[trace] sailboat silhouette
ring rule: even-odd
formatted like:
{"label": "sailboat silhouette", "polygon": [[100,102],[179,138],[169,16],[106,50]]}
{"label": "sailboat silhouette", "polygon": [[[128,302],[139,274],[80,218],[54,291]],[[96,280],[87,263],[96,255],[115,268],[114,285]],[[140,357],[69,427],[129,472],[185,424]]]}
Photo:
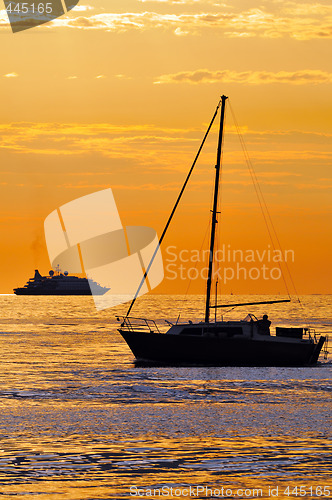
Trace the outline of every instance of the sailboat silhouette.
{"label": "sailboat silhouette", "polygon": [[[210,312],[223,307],[233,307],[290,302],[290,299],[212,305],[211,297],[212,275],[217,218],[217,209],[223,140],[224,116],[227,97],[222,96],[199,151],[199,153],[220,107],[220,123],[214,185],[214,190],[209,259],[209,270],[206,288],[205,317],[202,322],[175,323],[167,322],[170,326],[167,332],[162,333],[154,320],[131,318],[129,315],[135,302],[135,298],[131,303],[126,316],[117,318],[121,323],[119,331],[138,361],[168,364],[230,365],[241,366],[295,366],[312,365],[316,363],[323,345],[328,339],[324,336],[316,337],[315,332],[307,328],[276,327],[275,335],[270,334],[270,321],[266,314],[260,321],[252,314],[248,314],[243,320],[227,321],[211,321]],[[162,240],[180,199],[196,161],[197,155],[159,241],[160,244]],[[147,276],[152,261],[145,272]]]}

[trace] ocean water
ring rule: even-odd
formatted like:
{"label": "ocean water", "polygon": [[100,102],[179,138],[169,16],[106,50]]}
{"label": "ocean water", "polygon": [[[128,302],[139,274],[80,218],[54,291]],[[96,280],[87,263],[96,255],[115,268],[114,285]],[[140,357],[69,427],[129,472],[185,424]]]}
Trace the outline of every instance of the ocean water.
{"label": "ocean water", "polygon": [[[0,427],[0,498],[65,499],[177,498],[332,498],[332,356],[321,357],[318,366],[308,368],[135,367],[132,354],[118,333],[115,314],[125,314],[125,306],[96,313],[91,297],[19,297],[0,295],[1,311],[0,340],[1,344]],[[304,296],[301,303],[273,305],[268,308],[269,318],[280,325],[310,324],[319,333],[332,334],[332,296]],[[182,310],[180,320],[201,318],[204,298],[197,296],[151,296],[140,298],[133,314],[140,317],[175,319]],[[243,317],[251,311],[258,316],[266,312],[265,305],[235,309],[224,319]],[[233,302],[262,299],[262,297],[224,297]]]}

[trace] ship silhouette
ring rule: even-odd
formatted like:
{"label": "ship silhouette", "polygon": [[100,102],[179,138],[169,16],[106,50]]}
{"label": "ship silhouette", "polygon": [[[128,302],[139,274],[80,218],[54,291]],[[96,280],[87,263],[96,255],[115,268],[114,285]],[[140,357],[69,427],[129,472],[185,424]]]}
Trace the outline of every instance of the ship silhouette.
{"label": "ship silhouette", "polygon": [[103,295],[110,289],[101,286],[92,280],[90,280],[73,275],[70,275],[66,270],[63,274],[58,268],[56,271],[51,270],[48,276],[42,276],[36,268],[34,277],[28,280],[24,287],[19,287],[14,289],[14,293],[17,295],[92,295],[90,286],[93,285],[93,295]]}

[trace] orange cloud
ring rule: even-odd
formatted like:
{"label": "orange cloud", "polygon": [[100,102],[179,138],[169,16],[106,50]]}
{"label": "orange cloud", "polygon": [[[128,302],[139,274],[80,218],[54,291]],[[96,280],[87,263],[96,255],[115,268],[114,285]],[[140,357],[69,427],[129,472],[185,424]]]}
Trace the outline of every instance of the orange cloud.
{"label": "orange cloud", "polygon": [[270,72],[268,71],[246,71],[240,72],[228,70],[218,71],[212,71],[205,69],[201,69],[194,71],[188,71],[165,75],[160,76],[154,83],[157,84],[183,83],[197,84],[206,83],[212,84],[217,83],[229,83],[252,84],[256,85],[282,83],[296,85],[319,84],[332,82],[332,74],[324,71],[306,69],[308,70]]}
{"label": "orange cloud", "polygon": [[[200,142],[205,126],[189,129],[163,128],[149,124],[121,126],[99,123],[76,124],[39,123],[22,122],[9,124],[0,124],[0,133],[1,141],[0,150],[24,154],[52,155],[59,156],[98,154],[107,158],[120,158],[125,157],[146,164],[169,168],[171,164],[173,169],[184,168],[184,158],[189,161]],[[332,155],[330,148],[332,135],[318,132],[284,131],[256,131],[243,127],[241,131],[250,149],[250,156],[258,163],[277,163],[281,161],[315,160],[325,163],[331,161]],[[244,162],[242,152],[238,151],[238,144],[237,133],[235,127],[227,126],[226,131],[229,138],[228,142],[230,146],[227,151],[227,160],[232,163],[237,164]],[[208,155],[215,153],[208,149]],[[264,150],[260,147],[264,143]]]}
{"label": "orange cloud", "polygon": [[15,78],[19,76],[16,72],[12,72],[10,73],[4,74],[3,77],[8,78]]}
{"label": "orange cloud", "polygon": [[[106,12],[94,13],[73,11],[65,17],[55,20],[39,29],[66,28],[88,30],[102,30],[116,32],[122,32],[132,30],[144,31],[154,29],[170,31],[174,34],[182,36],[201,34],[203,30],[217,31],[229,38],[248,37],[278,38],[287,37],[303,40],[332,37],[332,6],[321,4],[305,4],[294,2],[266,2],[258,8],[255,6],[246,10],[239,7],[222,4],[217,4],[213,1],[177,0],[156,0],[152,3],[157,7],[165,3],[171,7],[191,4],[196,5],[199,13],[195,14],[181,13],[162,13],[153,11],[116,13]],[[2,25],[6,25],[5,18]]]}

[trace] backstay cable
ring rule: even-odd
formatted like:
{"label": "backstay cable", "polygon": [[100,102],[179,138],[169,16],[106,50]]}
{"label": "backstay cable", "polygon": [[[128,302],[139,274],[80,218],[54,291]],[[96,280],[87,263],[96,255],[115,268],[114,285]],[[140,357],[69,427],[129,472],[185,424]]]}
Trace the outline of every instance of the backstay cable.
{"label": "backstay cable", "polygon": [[[274,251],[276,251],[276,246],[274,242],[273,235],[277,243],[279,250],[283,253],[282,247],[270,214],[263,194],[254,169],[252,164],[243,138],[230,102],[229,105],[233,119],[239,139],[254,187],[269,236]],[[288,265],[286,260],[284,260],[285,267],[296,295],[299,303],[301,303]],[[290,299],[290,292],[280,263],[278,260],[278,264],[286,290]]]}

